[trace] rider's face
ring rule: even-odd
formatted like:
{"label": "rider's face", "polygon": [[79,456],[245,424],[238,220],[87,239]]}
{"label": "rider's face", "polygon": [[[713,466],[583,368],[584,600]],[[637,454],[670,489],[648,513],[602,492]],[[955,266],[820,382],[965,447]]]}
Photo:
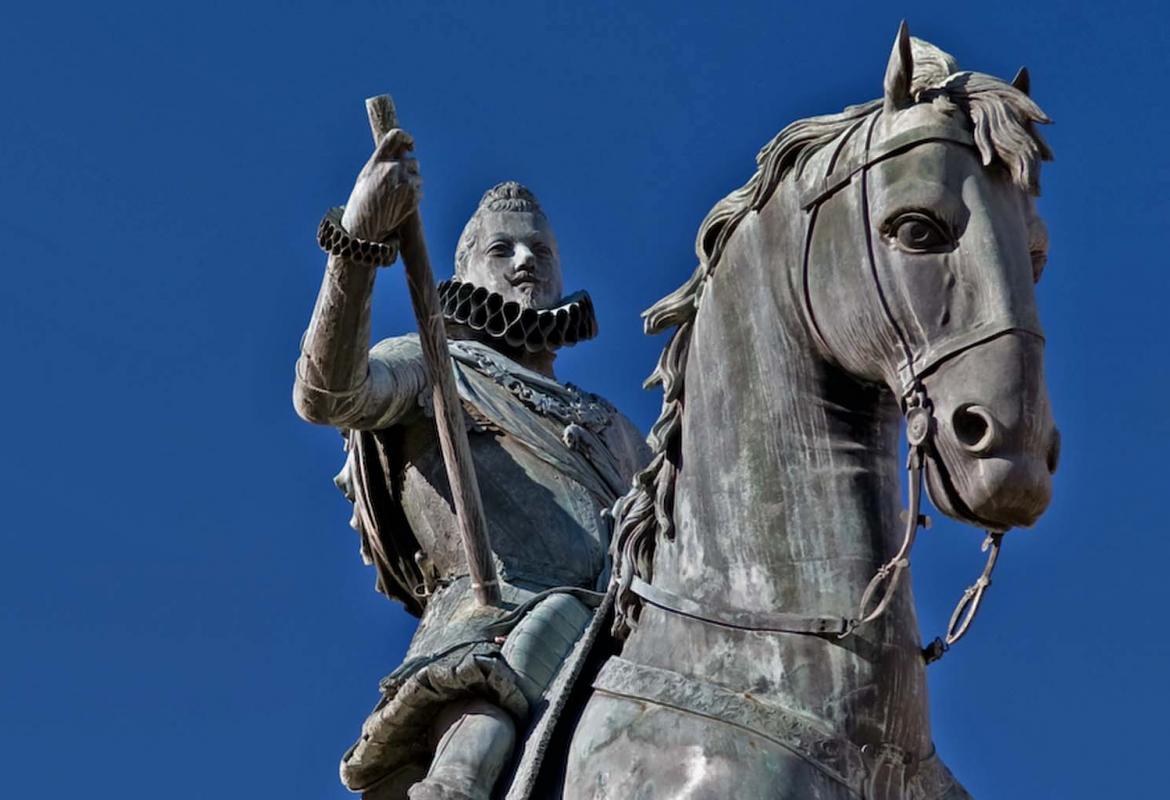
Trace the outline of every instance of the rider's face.
{"label": "rider's face", "polygon": [[523,307],[548,307],[562,296],[563,286],[557,244],[551,229],[543,216],[527,212],[489,212],[481,213],[474,246],[463,270],[462,279],[501,294],[505,300],[515,301]]}

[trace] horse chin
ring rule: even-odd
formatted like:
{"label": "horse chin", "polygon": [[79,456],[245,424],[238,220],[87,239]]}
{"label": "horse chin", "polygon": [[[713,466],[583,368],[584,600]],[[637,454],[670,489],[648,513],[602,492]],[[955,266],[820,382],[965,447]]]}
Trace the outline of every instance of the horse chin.
{"label": "horse chin", "polygon": [[939,511],[955,520],[992,531],[1000,531],[1033,525],[1047,508],[1051,498],[1051,474],[1044,460],[1026,455],[977,459],[944,453],[927,457],[925,472],[927,489],[930,500]]}

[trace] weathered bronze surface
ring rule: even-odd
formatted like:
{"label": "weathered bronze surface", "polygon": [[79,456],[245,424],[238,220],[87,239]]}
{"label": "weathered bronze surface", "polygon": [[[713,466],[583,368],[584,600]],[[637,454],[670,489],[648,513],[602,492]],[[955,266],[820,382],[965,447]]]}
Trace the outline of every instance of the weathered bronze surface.
{"label": "weathered bronze surface", "polygon": [[[631,425],[603,400],[554,379],[554,349],[592,334],[591,310],[563,294],[555,239],[532,195],[513,183],[491,189],[459,241],[455,278],[442,295],[452,368],[481,496],[503,599],[492,607],[476,603],[436,437],[420,346],[413,336],[387,340],[368,350],[371,261],[332,256],[297,369],[296,404],[304,418],[346,429],[350,458],[338,482],[355,504],[355,523],[383,590],[422,617],[406,662],[383,682],[383,697],[342,766],[343,781],[370,798],[556,798],[630,800],[744,797],[890,800],[969,797],[933,748],[924,671],[969,629],[1012,528],[1034,524],[1048,505],[1059,446],[1043,378],[1043,338],[1033,292],[1046,258],[1047,234],[1034,206],[1041,162],[1051,156],[1035,127],[1049,120],[1030,98],[1026,71],[1010,82],[959,69],[953,58],[901,26],[878,100],[789,125],[762,149],[751,180],[713,207],[697,236],[698,267],[686,283],[646,312],[647,333],[673,331],[650,382],[663,387],[663,407],[646,452]],[[910,562],[924,488],[940,512],[989,532],[978,578],[962,595],[944,634],[924,648],[911,595]],[[360,176],[341,222],[346,235],[385,242],[414,212],[419,182],[405,132],[389,132]],[[909,459],[900,463],[898,436],[904,417]],[[904,473],[911,507],[899,509]]]}

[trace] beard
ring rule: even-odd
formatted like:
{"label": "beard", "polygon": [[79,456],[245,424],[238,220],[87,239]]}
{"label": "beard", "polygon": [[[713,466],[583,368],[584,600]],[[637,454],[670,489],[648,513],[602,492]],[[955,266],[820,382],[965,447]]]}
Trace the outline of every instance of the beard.
{"label": "beard", "polygon": [[505,291],[500,292],[504,299],[515,302],[523,308],[530,308],[538,310],[555,306],[560,298],[554,294],[553,287],[546,281],[538,280],[528,280],[515,284],[509,283]]}

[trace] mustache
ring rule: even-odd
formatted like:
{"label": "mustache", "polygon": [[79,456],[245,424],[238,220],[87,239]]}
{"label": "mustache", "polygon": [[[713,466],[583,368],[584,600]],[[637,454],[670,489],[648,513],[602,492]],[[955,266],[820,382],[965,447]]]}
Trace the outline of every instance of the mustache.
{"label": "mustache", "polygon": [[532,284],[534,285],[547,282],[548,276],[541,273],[543,272],[535,267],[520,267],[510,271],[505,277],[508,283],[514,287],[526,284]]}

